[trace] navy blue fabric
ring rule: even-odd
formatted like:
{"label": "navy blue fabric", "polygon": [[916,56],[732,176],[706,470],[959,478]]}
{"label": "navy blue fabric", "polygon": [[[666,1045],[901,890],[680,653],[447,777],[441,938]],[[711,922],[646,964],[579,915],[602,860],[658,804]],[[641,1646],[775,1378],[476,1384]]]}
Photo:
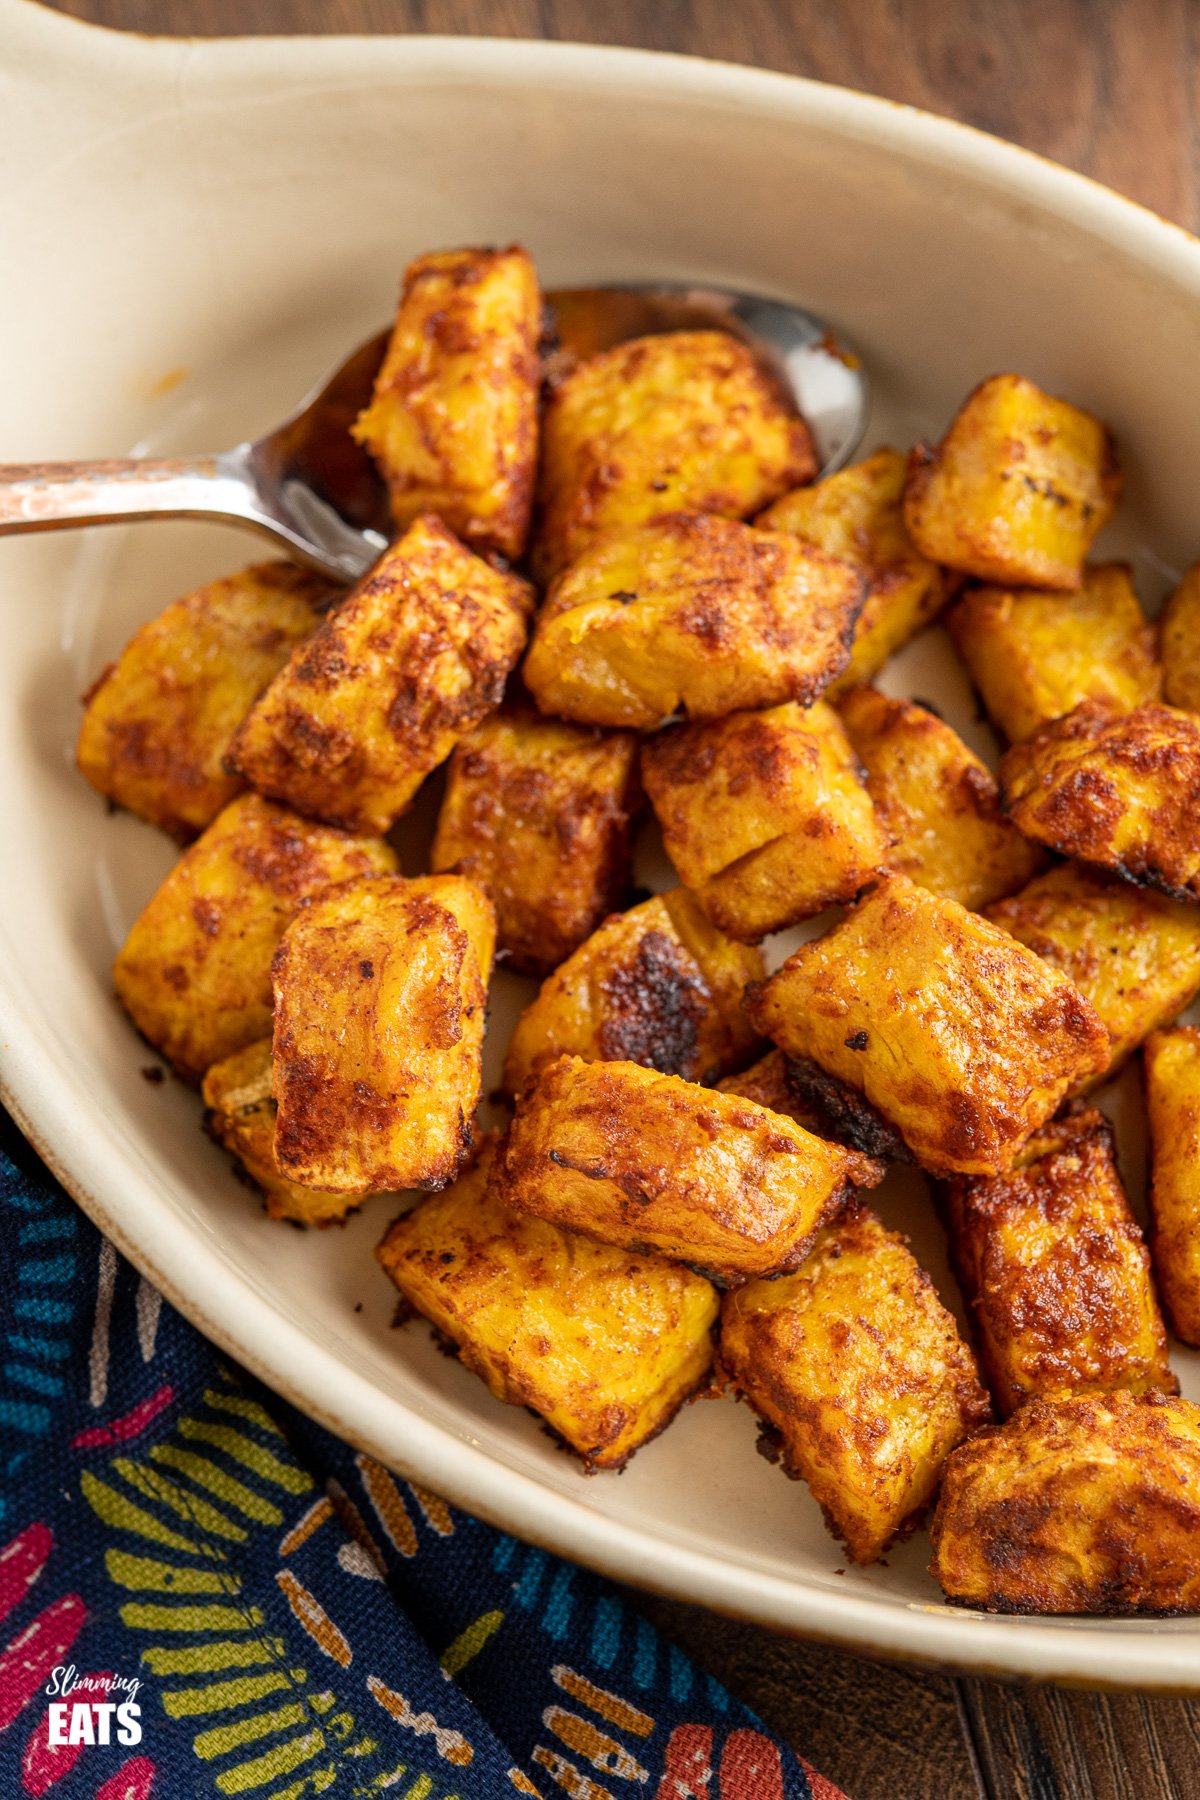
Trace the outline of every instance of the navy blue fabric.
{"label": "navy blue fabric", "polygon": [[0,1795],[49,1794],[72,1800],[182,1800],[191,1795],[277,1800],[386,1794],[408,1800],[494,1800],[503,1795],[645,1796],[652,1800],[837,1800],[837,1792],[637,1614],[610,1584],[455,1510],[354,1452],[227,1363],[101,1238],[6,1122],[0,1182]]}

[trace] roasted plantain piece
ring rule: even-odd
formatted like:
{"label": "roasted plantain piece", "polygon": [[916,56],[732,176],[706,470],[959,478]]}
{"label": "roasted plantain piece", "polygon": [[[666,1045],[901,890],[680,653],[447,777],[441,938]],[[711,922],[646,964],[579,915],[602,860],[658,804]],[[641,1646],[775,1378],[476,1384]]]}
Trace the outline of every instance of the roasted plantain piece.
{"label": "roasted plantain piece", "polygon": [[410,881],[398,876],[348,882],[300,911],[285,932],[274,960],[273,1090],[278,1107],[274,1143],[276,1164],[287,1179],[342,1194],[446,1185],[458,1172],[473,1145],[472,1119],[480,1096],[482,1039],[495,933],[494,910],[481,888],[459,876],[437,875]]}
{"label": "roasted plantain piece", "polygon": [[1200,1030],[1192,1026],[1154,1033],[1146,1043],[1144,1055],[1145,1094],[1150,1146],[1151,1253],[1164,1306],[1176,1336],[1189,1345],[1200,1346]]}
{"label": "roasted plantain piece", "polygon": [[654,518],[683,509],[735,519],[747,517],[793,486],[812,477],[816,469],[810,438],[788,395],[743,343],[720,331],[686,331],[632,339],[578,364],[550,395],[543,421],[540,491],[541,524],[533,556],[538,577],[547,582],[613,529],[625,532]]}
{"label": "roasted plantain piece", "polygon": [[1045,862],[1044,854],[1017,831],[1001,812],[998,785],[988,769],[947,724],[920,704],[889,698],[871,687],[851,688],[838,707],[853,750],[866,771],[866,786],[885,839],[892,839],[886,854],[887,866],[933,892],[954,899],[971,910],[979,910],[1028,881]]}
{"label": "roasted plantain piece", "polygon": [[774,1280],[753,1282],[724,1296],[717,1372],[745,1398],[764,1423],[764,1452],[809,1486],[832,1532],[844,1542],[855,1563],[875,1562],[895,1539],[909,1535],[934,1494],[946,1455],[992,1416],[970,1349],[903,1240],[865,1207],[854,1206],[820,1235],[802,1268]]}
{"label": "roasted plantain piece", "polygon": [[[1200,563],[1187,571],[1167,601],[1159,621],[1163,676],[1162,698],[1171,705],[1190,712],[1200,712]],[[1158,693],[1142,695],[1147,701],[1159,698]]]}
{"label": "roasted plantain piece", "polygon": [[538,1069],[565,1053],[602,1061],[629,1061],[699,1082],[708,1082],[747,1059],[758,1040],[740,1005],[745,986],[765,973],[761,955],[717,933],[686,890],[676,889],[609,918],[549,977],[518,1020],[505,1058],[502,1090],[515,1096]]}
{"label": "roasted plantain piece", "polygon": [[525,250],[515,246],[502,251],[474,248],[422,255],[407,267],[397,316],[370,403],[353,426],[353,434],[374,456],[388,485],[393,519],[402,531],[423,514],[435,513],[458,538],[481,553],[494,551],[512,560],[522,556],[527,541],[537,464],[541,302],[535,267]]}
{"label": "roasted plantain piece", "polygon": [[231,739],[256,700],[296,647],[314,632],[321,613],[343,590],[292,563],[277,561],[251,566],[235,575],[208,583],[174,602],[141,628],[88,692],[77,747],[77,767],[100,793],[186,843],[200,833],[244,786],[223,764]]}
{"label": "roasted plantain piece", "polygon": [[932,1172],[994,1174],[1009,1168],[1026,1138],[1054,1112],[1069,1089],[1108,1061],[1108,1040],[1105,1028],[1077,988],[999,928],[897,875],[881,883],[826,935],[800,947],[776,974],[747,999],[752,1023],[792,1056],[810,1057],[836,1079],[858,1089],[901,1134],[918,1162]]}
{"label": "roasted plantain piece", "polygon": [[793,699],[810,705],[845,665],[863,593],[861,578],[851,566],[792,537],[697,513],[674,513],[639,528],[611,532],[578,559],[556,582],[539,614],[524,668],[524,679],[542,711],[585,723],[650,729],[681,710],[694,719],[712,719],[742,708],[765,707]]}
{"label": "roasted plantain piece", "polygon": [[849,662],[829,688],[830,697],[872,677],[896,651],[937,616],[951,591],[948,573],[918,553],[905,527],[901,502],[906,478],[906,457],[892,448],[882,448],[864,461],[783,496],[754,521],[760,527],[793,533],[804,541],[859,566],[866,582],[866,599],[857,621]]}
{"label": "roasted plantain piece", "polygon": [[271,959],[287,922],[303,899],[354,876],[395,870],[396,855],[382,839],[353,836],[310,822],[253,794],[235,799],[173,868],[137,919],[116,959],[113,974],[118,997],[140,1031],[186,1079],[197,1083],[213,1064],[270,1033],[271,1026]]}
{"label": "roasted plantain piece", "polygon": [[1080,587],[1083,564],[1095,535],[1114,513],[1122,485],[1113,440],[1106,428],[1088,413],[1049,395],[1021,376],[1006,374],[985,380],[967,397],[939,446],[919,445],[910,456],[904,499],[904,522],[919,551],[931,560],[983,580],[1070,591]]}
{"label": "roasted plantain piece", "polygon": [[1200,1611],[1200,1407],[1184,1399],[1116,1393],[1030,1402],[1002,1427],[987,1430],[955,1451],[946,1464],[939,1502],[931,1526],[933,1553],[930,1571],[952,1601],[1005,1613],[1104,1614]]}
{"label": "roasted plantain piece", "polygon": [[674,867],[712,922],[728,935],[750,943],[855,895],[884,862],[884,841],[847,735],[834,709],[819,701],[806,710],[794,702],[762,712],[738,712],[714,723],[672,727],[651,737],[642,750],[643,778]]}
{"label": "roasted plantain piece", "polygon": [[502,697],[505,681],[523,648],[533,594],[527,583],[471,555],[434,517],[421,517],[380,559],[289,661],[245,720],[230,749],[230,763],[264,794],[346,829],[385,831],[408,806],[424,778]]}
{"label": "roasted plantain piece", "polygon": [[666,1427],[684,1400],[701,1384],[711,1364],[718,1300],[711,1283],[676,1263],[602,1244],[507,1206],[487,1191],[494,1146],[489,1144],[474,1167],[445,1192],[425,1200],[393,1224],[375,1254],[406,1300],[454,1344],[461,1359],[500,1400],[532,1408],[582,1458],[587,1471],[621,1468],[636,1449]]}
{"label": "roasted plantain piece", "polygon": [[630,822],[640,802],[635,735],[558,723],[524,709],[484,719],[453,751],[431,859],[434,870],[456,869],[486,888],[497,910],[498,945],[513,969],[544,976],[570,955],[624,896],[630,876]]}
{"label": "roasted plantain piece", "polygon": [[543,1068],[521,1097],[491,1190],[498,1199],[564,1227],[637,1252],[648,1249],[700,1269],[708,1278],[730,1285],[799,1266],[821,1224],[838,1211],[852,1190],[855,1155],[752,1103],[626,1062],[596,1064],[565,1056]]}
{"label": "roasted plantain piece", "polygon": [[1200,900],[1200,717],[1173,708],[1152,704],[1121,715],[1101,702],[1085,702],[1064,718],[1051,723],[1006,753],[999,770],[1003,802],[1018,828],[1053,849],[1188,900]]}
{"label": "roasted plantain piece", "polygon": [[1150,1259],[1117,1171],[1112,1131],[1101,1114],[1087,1107],[1052,1123],[1034,1136],[1012,1173],[989,1179],[959,1177],[946,1184],[944,1200],[953,1264],[974,1318],[984,1369],[1001,1414],[1006,1416],[1030,1398],[1053,1398],[1077,1391],[1179,1391],[1168,1366],[1166,1337],[1150,1277]]}
{"label": "roasted plantain piece", "polygon": [[1160,699],[1163,675],[1157,656],[1155,633],[1143,611],[1125,564],[1087,566],[1080,589],[1069,595],[1030,589],[979,588],[970,590],[945,616],[950,635],[997,730],[1013,743],[1027,737],[1041,725],[1068,712],[1085,699],[1103,700],[1122,710]]}
{"label": "roasted plantain piece", "polygon": [[267,1217],[321,1227],[341,1219],[365,1197],[315,1190],[290,1181],[278,1171],[274,1151],[276,1107],[272,1092],[271,1040],[269,1035],[215,1064],[205,1075],[201,1090],[207,1110],[205,1124],[211,1135],[232,1155],[244,1176],[263,1193]]}
{"label": "roasted plantain piece", "polygon": [[1151,1031],[1174,1020],[1200,991],[1200,910],[1073,863],[1062,864],[1042,875],[1017,894],[990,907],[986,915],[1074,982],[1106,1026],[1110,1041],[1109,1060],[1101,1075],[1113,1076]]}
{"label": "roasted plantain piece", "polygon": [[725,1077],[716,1084],[719,1091],[743,1098],[790,1119],[814,1135],[839,1143],[853,1155],[851,1178],[856,1188],[874,1188],[886,1175],[888,1158],[896,1152],[887,1128],[858,1095],[849,1096],[860,1104],[852,1113],[841,1107],[831,1110],[821,1105],[821,1094],[806,1077],[805,1069],[775,1049],[743,1072]]}

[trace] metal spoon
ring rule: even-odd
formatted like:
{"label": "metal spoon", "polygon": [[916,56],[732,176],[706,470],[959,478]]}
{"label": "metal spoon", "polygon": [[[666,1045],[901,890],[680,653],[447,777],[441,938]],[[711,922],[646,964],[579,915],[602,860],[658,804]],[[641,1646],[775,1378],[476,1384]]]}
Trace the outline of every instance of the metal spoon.
{"label": "metal spoon", "polygon": [[[0,465],[0,534],[165,517],[216,517],[268,533],[298,559],[341,582],[355,580],[376,560],[388,541],[385,490],[372,462],[350,436],[349,427],[369,397],[388,340],[386,331],[360,346],[282,425],[266,436],[214,455],[179,458],[148,457],[79,462]],[[642,287],[571,290],[547,295],[555,329],[546,367],[549,380],[559,379],[576,360],[632,337],[682,329],[723,329],[749,343],[790,389],[811,433],[821,474],[844,466],[862,437],[868,406],[868,383],[857,358],[838,344],[827,325],[795,306],[727,290],[660,284]]]}

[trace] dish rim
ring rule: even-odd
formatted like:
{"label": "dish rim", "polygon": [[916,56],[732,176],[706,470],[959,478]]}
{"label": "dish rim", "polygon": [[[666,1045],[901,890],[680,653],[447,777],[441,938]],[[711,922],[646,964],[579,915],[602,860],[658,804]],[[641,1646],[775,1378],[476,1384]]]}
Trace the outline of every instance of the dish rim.
{"label": "dish rim", "polygon": [[[988,1674],[1179,1694],[1200,1693],[1200,1666],[1190,1680],[1184,1671],[1200,1633],[1150,1620],[1008,1618],[827,1588],[722,1559],[671,1540],[669,1532],[617,1521],[511,1467],[390,1395],[386,1419],[375,1384],[279,1312],[176,1215],[168,1213],[120,1133],[103,1133],[103,1115],[82,1108],[17,987],[0,981],[0,1096],[32,1146],[85,1212],[195,1326],[290,1403],[391,1468],[444,1494],[454,1504],[549,1550],[613,1578],[799,1636],[820,1639],[875,1656]],[[186,54],[191,85],[254,74],[256,85],[338,70],[377,85],[392,70],[402,77],[452,75],[461,83],[494,87],[528,82],[532,59],[558,87],[606,85],[726,101],[732,109],[786,115],[833,135],[896,149],[927,163],[965,171],[986,185],[1081,228],[1200,298],[1200,240],[1091,179],[976,129],[900,103],[795,76],[680,54],[540,40],[428,36],[267,36],[193,39],[128,33],[71,19],[25,0],[10,0],[0,17],[0,49],[54,51],[53,62],[35,64],[41,86],[88,88],[99,63],[136,83],[161,81],[163,64]],[[87,138],[85,107],[77,136]]]}

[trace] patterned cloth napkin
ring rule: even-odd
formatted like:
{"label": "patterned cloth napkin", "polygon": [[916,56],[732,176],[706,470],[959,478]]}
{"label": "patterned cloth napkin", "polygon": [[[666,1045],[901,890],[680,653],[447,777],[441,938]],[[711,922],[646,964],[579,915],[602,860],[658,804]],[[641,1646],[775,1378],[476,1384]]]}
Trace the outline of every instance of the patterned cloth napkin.
{"label": "patterned cloth napkin", "polygon": [[661,1637],[606,1582],[475,1520],[338,1441],[235,1368],[165,1303],[76,1209],[0,1113],[0,1773],[3,1800],[187,1800],[188,1795],[276,1800],[393,1795],[399,1800],[497,1800],[517,1794],[612,1800],[841,1800],[839,1791],[766,1731],[756,1717]]}

